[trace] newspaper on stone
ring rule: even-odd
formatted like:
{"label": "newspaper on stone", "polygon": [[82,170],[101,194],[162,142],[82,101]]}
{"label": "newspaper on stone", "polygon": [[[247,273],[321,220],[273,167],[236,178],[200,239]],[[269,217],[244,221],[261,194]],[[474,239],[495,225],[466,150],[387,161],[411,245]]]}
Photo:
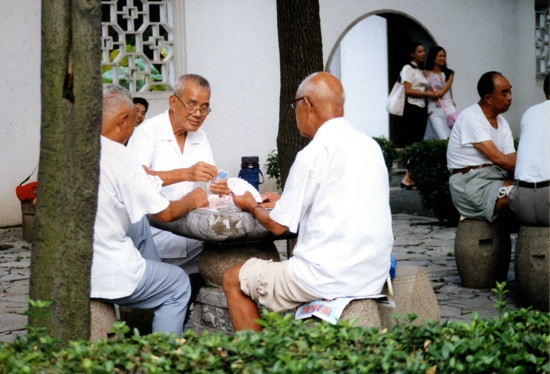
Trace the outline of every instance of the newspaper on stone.
{"label": "newspaper on stone", "polygon": [[297,308],[295,315],[295,319],[305,319],[313,316],[326,321],[332,324],[336,324],[346,306],[353,300],[366,299],[373,299],[378,303],[382,304],[388,307],[395,308],[395,303],[392,297],[393,295],[390,276],[388,276],[387,280],[389,295],[378,294],[365,297],[351,298],[338,298],[331,300],[320,299],[302,304]]}

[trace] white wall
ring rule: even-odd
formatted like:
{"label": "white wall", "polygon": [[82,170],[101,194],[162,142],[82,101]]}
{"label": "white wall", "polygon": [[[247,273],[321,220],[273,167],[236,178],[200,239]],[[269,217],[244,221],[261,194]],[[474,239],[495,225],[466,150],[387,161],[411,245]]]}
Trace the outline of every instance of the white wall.
{"label": "white wall", "polygon": [[[3,0],[0,4],[0,80],[0,226],[21,224],[21,210],[20,203],[15,194],[15,187],[27,177],[38,163],[40,135],[39,136],[41,103],[40,91],[40,2],[33,0]],[[36,180],[36,174],[30,181]]]}
{"label": "white wall", "polygon": [[376,16],[371,16],[361,21],[347,33],[340,43],[338,58],[333,60],[330,71],[341,79],[346,95],[344,111],[344,117],[350,121],[356,128],[370,136],[383,136],[389,139],[389,121],[388,114],[385,109],[388,89],[387,76],[387,42],[386,19]]}
{"label": "white wall", "polygon": [[[190,72],[204,75],[212,85],[212,113],[203,125],[210,138],[218,166],[236,175],[240,167],[240,157],[244,155],[258,155],[263,166],[268,152],[276,147],[280,82],[275,0],[186,0],[184,10],[186,61],[177,65]],[[513,86],[514,102],[506,117],[517,134],[521,114],[528,107],[544,99],[535,81],[533,0],[426,0],[421,2],[408,0],[319,0],[325,65],[336,44],[353,24],[366,15],[390,11],[408,15],[422,25],[448,52],[449,66],[457,71],[453,91],[459,110],[477,101],[475,86],[480,75],[487,70],[499,70],[509,78]],[[2,84],[0,88],[0,131],[0,227],[21,223],[20,206],[14,192],[15,187],[36,165],[38,157],[40,118],[40,2],[36,0],[1,0],[0,5],[0,49],[0,69]],[[150,116],[166,108],[165,94],[152,103]],[[275,185],[271,184],[261,189],[273,189]]]}

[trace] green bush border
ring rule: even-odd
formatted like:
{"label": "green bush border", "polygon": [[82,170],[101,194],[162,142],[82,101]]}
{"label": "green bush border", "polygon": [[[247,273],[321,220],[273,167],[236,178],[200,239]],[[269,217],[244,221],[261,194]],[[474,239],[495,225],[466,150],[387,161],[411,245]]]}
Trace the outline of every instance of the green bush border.
{"label": "green bush border", "polygon": [[[294,320],[292,314],[265,313],[260,323],[265,327],[260,333],[245,331],[230,335],[186,332],[182,338],[172,335],[158,333],[142,336],[136,331],[133,336],[117,340],[83,341],[72,342],[66,347],[61,347],[58,342],[38,330],[30,330],[27,337],[17,337],[12,344],[4,343],[0,346],[0,372],[5,373],[246,373],[476,373],[548,373],[550,369],[548,359],[550,355],[549,314],[527,309],[507,311],[501,296],[505,292],[501,283],[500,297],[494,304],[502,314],[488,320],[480,320],[474,312],[471,322],[429,322],[419,326],[412,323],[415,317],[409,316],[409,322],[387,330],[357,327],[346,321],[333,326],[325,322],[313,323],[301,320]],[[117,323],[116,332],[121,334],[129,329],[124,323]]]}

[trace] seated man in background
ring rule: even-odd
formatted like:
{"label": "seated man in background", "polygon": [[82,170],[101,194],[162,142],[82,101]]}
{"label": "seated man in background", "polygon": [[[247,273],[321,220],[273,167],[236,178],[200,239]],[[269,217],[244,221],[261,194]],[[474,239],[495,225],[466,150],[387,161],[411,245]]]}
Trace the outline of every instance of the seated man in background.
{"label": "seated man in background", "polygon": [[[210,144],[204,131],[200,128],[210,111],[210,86],[208,81],[201,76],[189,74],[179,78],[169,99],[169,110],[147,120],[138,127],[128,143],[128,147],[150,175],[157,176],[162,180],[161,196],[173,200],[200,188],[197,182],[209,182],[217,176],[218,171],[215,166]],[[174,234],[168,231],[153,228],[151,230],[160,258],[164,261],[181,267],[190,275],[195,288],[200,287],[201,279],[198,270],[198,257],[203,247],[202,242]],[[210,184],[210,190],[215,193],[228,195],[226,180]]]}
{"label": "seated man in background", "polygon": [[497,72],[487,72],[480,77],[477,88],[480,98],[479,102],[463,110],[454,125],[450,136],[447,151],[447,165],[451,172],[449,186],[453,202],[459,213],[466,218],[481,218],[493,223],[497,215],[505,212],[508,208],[507,196],[510,187],[514,182],[510,176],[514,171],[516,160],[516,155],[511,131],[507,122],[500,114],[508,110],[512,101],[511,85],[503,75]]}
{"label": "seated man in background", "polygon": [[[292,105],[295,110],[297,125],[301,135],[310,139],[310,143],[298,153],[292,166],[282,195],[266,194],[269,205],[259,205],[249,192],[241,196],[233,195],[234,203],[240,208],[251,213],[265,228],[278,235],[288,231],[299,234],[291,259],[281,262],[273,262],[253,258],[240,265],[229,268],[224,275],[223,284],[231,319],[235,330],[252,329],[258,331],[261,327],[254,320],[260,317],[255,301],[272,310],[288,310],[308,301],[344,297],[366,297],[380,293],[388,275],[393,241],[389,200],[389,184],[387,171],[380,147],[373,139],[355,129],[343,116],[344,92],[340,81],[329,73],[321,72],[307,77],[300,85]],[[272,212],[263,209],[274,205]]]}
{"label": "seated man in background", "polygon": [[143,98],[139,97],[135,97],[134,96],[133,101],[135,107],[136,115],[136,126],[138,126],[145,120],[146,112],[147,114],[149,104],[147,100]]}
{"label": "seated man in background", "polygon": [[550,143],[550,103],[549,74],[544,79],[543,90],[546,97],[546,101],[531,107],[523,115],[521,121],[521,132],[517,155],[517,161],[515,171],[515,178],[517,182],[509,195],[508,202],[511,209],[519,219],[522,225],[533,226],[549,226],[549,214],[550,206],[549,201],[550,157],[549,153]]}
{"label": "seated man in background", "polygon": [[[183,216],[193,209],[208,205],[206,194],[202,189],[195,190],[179,199],[170,201],[160,195],[135,157],[124,145],[134,131],[136,120],[136,114],[130,93],[125,89],[115,85],[106,85],[103,94],[101,150],[97,211],[94,229],[93,256],[91,272],[91,297],[112,303],[133,308],[146,309],[154,309],[153,332],[173,332],[181,336],[188,303],[191,292],[189,279],[183,270],[176,266],[144,258],[127,234],[130,223],[139,221],[147,214],[152,214],[157,219],[164,222],[175,220]],[[149,226],[140,226],[147,231]],[[148,233],[138,233],[145,237]],[[142,248],[152,248],[146,245]]]}

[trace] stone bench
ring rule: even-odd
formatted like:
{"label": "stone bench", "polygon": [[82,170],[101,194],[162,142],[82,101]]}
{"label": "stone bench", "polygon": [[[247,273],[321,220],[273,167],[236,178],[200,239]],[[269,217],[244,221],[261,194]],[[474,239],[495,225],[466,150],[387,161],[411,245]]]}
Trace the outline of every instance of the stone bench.
{"label": "stone bench", "polygon": [[495,283],[506,281],[511,257],[511,240],[508,225],[504,219],[498,218],[491,224],[485,220],[467,219],[461,220],[458,225],[454,245],[454,251],[457,268],[464,287],[479,289],[486,289],[494,287]]}
{"label": "stone bench", "polygon": [[91,324],[90,341],[96,341],[102,338],[107,339],[115,338],[116,334],[112,333],[113,324],[117,321],[116,311],[113,304],[95,300],[90,300]]}
{"label": "stone bench", "polygon": [[531,306],[537,309],[548,312],[549,308],[549,257],[550,253],[549,242],[549,227],[532,227],[522,226],[519,231],[516,243],[515,254],[515,276],[517,283],[517,294],[521,305],[526,307]]}
{"label": "stone bench", "polygon": [[[395,326],[398,322],[406,322],[408,314],[415,314],[417,317],[413,324],[419,325],[429,320],[439,321],[441,317],[438,303],[433,289],[424,269],[418,266],[398,265],[396,269],[396,276],[392,281],[393,295],[393,299],[395,303],[395,308],[377,302],[369,299],[353,300],[344,310],[339,320],[348,320],[357,319],[356,325],[370,327],[390,328]],[[386,284],[381,292],[384,294],[389,294]]]}

